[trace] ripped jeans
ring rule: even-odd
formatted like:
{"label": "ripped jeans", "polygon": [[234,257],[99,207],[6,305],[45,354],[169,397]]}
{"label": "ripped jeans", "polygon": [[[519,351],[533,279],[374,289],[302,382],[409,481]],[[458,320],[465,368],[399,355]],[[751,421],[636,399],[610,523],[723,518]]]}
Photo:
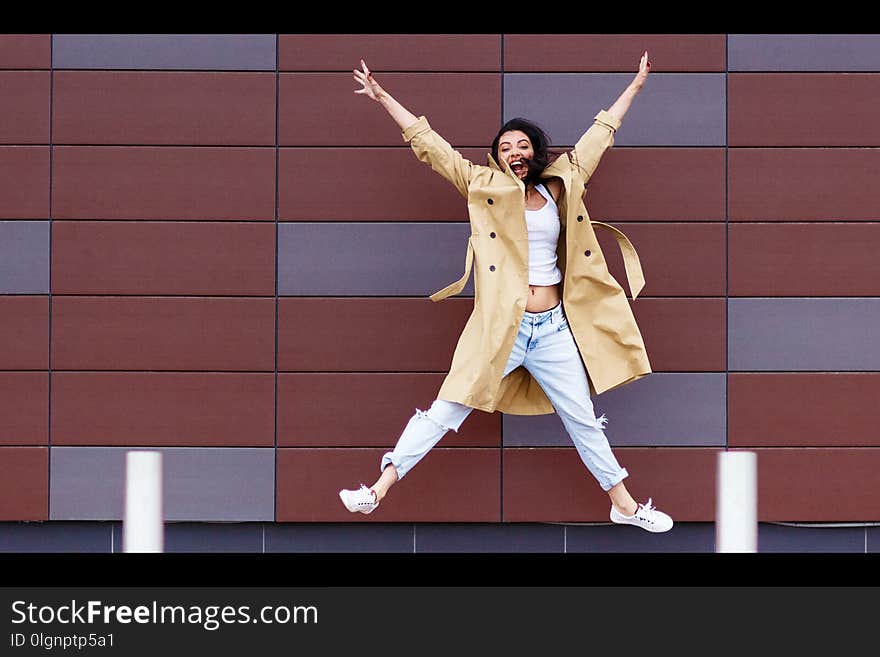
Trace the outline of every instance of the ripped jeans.
{"label": "ripped jeans", "polygon": [[[603,430],[607,421],[604,415],[597,419],[594,412],[586,372],[560,303],[551,310],[540,313],[525,312],[516,340],[503,374],[505,376],[521,364],[531,373],[548,397],[572,440],[582,461],[604,490],[608,490],[628,476],[628,472],[618,464]],[[437,399],[428,411],[417,410],[406,426],[393,451],[386,453],[381,460],[380,471],[392,464],[396,467],[399,480],[404,477],[450,429],[456,431],[473,409],[460,403]]]}

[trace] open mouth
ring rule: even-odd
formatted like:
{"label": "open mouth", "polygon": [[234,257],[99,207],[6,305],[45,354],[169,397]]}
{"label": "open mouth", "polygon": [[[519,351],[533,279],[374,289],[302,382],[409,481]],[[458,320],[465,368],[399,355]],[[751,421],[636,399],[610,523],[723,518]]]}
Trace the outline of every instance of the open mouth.
{"label": "open mouth", "polygon": [[525,172],[527,172],[528,168],[524,160],[519,160],[510,163],[510,167],[514,174],[518,176]]}

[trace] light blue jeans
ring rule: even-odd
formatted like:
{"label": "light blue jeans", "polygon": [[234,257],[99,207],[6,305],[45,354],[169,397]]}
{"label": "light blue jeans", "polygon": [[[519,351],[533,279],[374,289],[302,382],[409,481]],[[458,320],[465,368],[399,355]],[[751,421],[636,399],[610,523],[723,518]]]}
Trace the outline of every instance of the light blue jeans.
{"label": "light blue jeans", "polygon": [[[553,309],[542,313],[525,312],[515,343],[504,371],[505,376],[518,366],[524,366],[538,382],[560,417],[583,462],[605,492],[628,476],[628,472],[618,464],[603,430],[607,421],[604,415],[597,419],[592,405],[586,371],[560,304]],[[456,431],[473,409],[460,403],[437,399],[428,411],[417,410],[406,426],[394,449],[383,456],[380,466],[381,471],[391,464],[396,467],[398,478],[403,478],[450,429]]]}

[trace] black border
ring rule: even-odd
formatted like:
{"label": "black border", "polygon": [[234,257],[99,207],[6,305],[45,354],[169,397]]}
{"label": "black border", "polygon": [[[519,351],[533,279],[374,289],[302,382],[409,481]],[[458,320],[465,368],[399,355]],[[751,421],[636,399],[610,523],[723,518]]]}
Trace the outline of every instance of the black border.
{"label": "black border", "polygon": [[25,553],[0,555],[2,587],[63,586],[269,586],[419,587],[476,586],[722,586],[880,586],[880,554],[787,553],[755,554],[682,553],[526,554],[491,553],[423,554],[366,554],[334,553],[294,554],[68,554]]}

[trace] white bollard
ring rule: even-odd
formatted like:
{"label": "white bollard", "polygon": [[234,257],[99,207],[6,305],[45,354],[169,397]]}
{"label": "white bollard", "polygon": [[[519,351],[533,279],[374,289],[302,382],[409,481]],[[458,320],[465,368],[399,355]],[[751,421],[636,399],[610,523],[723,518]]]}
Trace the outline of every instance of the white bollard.
{"label": "white bollard", "polygon": [[162,469],[162,453],[154,451],[130,451],[126,455],[125,498],[123,528],[123,552],[163,552]]}
{"label": "white bollard", "polygon": [[716,552],[722,553],[735,552],[757,552],[757,456],[755,452],[719,452],[717,460],[716,488]]}

